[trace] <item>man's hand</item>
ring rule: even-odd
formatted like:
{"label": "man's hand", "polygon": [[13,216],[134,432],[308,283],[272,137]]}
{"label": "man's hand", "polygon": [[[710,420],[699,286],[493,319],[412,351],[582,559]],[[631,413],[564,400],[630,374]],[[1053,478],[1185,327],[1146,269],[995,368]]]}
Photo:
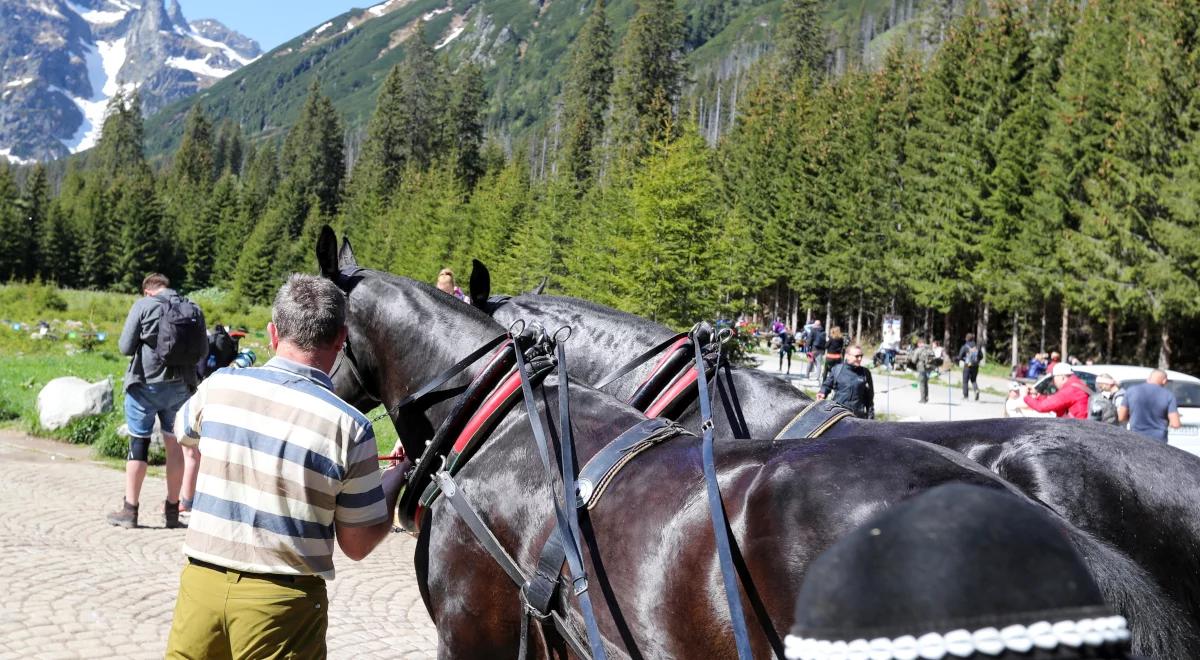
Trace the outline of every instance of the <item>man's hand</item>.
{"label": "man's hand", "polygon": [[825,399],[827,395],[821,392],[818,392],[816,396],[816,400],[820,401]]}

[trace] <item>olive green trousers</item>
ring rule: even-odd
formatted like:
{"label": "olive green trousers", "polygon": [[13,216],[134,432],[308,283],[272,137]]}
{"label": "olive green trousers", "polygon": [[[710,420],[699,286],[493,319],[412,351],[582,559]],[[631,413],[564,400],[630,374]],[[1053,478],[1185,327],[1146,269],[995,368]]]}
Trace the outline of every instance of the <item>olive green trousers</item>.
{"label": "olive green trousers", "polygon": [[227,660],[240,659],[325,658],[328,602],[325,581],[319,577],[303,576],[291,578],[216,569],[190,563],[183,570],[165,657],[173,660],[218,659]]}

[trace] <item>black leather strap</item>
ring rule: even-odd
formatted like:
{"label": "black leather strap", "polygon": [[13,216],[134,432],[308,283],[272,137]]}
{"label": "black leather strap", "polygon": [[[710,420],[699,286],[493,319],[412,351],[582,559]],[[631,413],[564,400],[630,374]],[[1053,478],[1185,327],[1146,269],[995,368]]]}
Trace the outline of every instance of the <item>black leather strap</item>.
{"label": "black leather strap", "polygon": [[[560,443],[562,449],[563,483],[563,502],[556,496],[552,497],[556,516],[559,539],[563,546],[572,581],[572,590],[578,598],[588,632],[588,641],[594,658],[604,660],[607,656],[594,614],[591,602],[579,544],[576,508],[572,506],[574,495],[574,472],[568,402],[569,396],[568,381],[563,342],[559,342],[556,350],[559,361]],[[524,357],[519,346],[513,345],[529,419],[540,457],[552,486],[559,480],[555,478],[551,449],[538,413],[533,391]]]}
{"label": "black leather strap", "polygon": [[[740,660],[752,660],[753,657],[738,585],[738,579],[732,556],[730,544],[730,533],[720,493],[715,467],[713,440],[713,426],[707,379],[702,376],[697,381],[702,422],[702,461],[712,525],[737,651]],[[692,338],[695,349],[696,370],[698,374],[705,374],[705,364],[699,332],[694,332]]]}
{"label": "black leather strap", "polygon": [[841,420],[853,416],[852,412],[843,406],[829,399],[812,402],[793,418],[777,435],[775,439],[809,439],[818,437]]}
{"label": "black leather strap", "polygon": [[652,356],[662,351],[675,342],[684,337],[688,336],[687,333],[678,333],[647,350],[623,365],[616,370],[593,385],[593,389],[602,389],[609,384],[634,370]]}
{"label": "black leather strap", "polygon": [[524,584],[527,580],[516,563],[499,542],[468,501],[449,473],[443,470],[435,474],[435,479],[443,495],[451,504],[481,545],[488,551],[501,567],[518,586]]}
{"label": "black leather strap", "polygon": [[608,444],[588,461],[580,471],[577,486],[576,506],[589,509],[593,508],[618,472],[636,456],[661,442],[688,433],[683,428],[673,422],[660,418],[643,420],[629,429]]}
{"label": "black leather strap", "polygon": [[417,391],[405,397],[370,421],[374,422],[385,415],[394,416],[401,409],[419,402],[449,380],[463,371],[489,351],[500,345],[510,335],[506,332],[494,338],[483,345],[435,378]]}

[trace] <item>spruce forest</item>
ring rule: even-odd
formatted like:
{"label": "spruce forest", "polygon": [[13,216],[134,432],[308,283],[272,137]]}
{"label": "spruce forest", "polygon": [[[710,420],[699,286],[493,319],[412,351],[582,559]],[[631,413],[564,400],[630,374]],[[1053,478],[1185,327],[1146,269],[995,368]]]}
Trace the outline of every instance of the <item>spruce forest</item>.
{"label": "spruce forest", "polygon": [[923,334],[955,346],[967,331],[981,335],[995,361],[1027,360],[1033,350],[1059,350],[1082,359],[1200,369],[1200,251],[1200,3],[1184,0],[1094,2],[995,0],[970,3],[932,54],[895,46],[879,68],[829,75],[815,0],[786,0],[774,47],[746,76],[732,129],[711,140],[682,63],[684,19],[672,0],[643,0],[618,44],[602,0],[597,0],[574,42],[554,130],[524,143],[503,144],[485,133],[483,72],[469,62],[452,69],[420,31],[381,89],[363,141],[350,163],[344,126],[319,84],[313,84],[298,120],[281,140],[248,141],[232,121],[214,125],[197,106],[188,117],[179,149],[160,162],[145,158],[142,116],[137,95],[113,99],[97,147],[52,177],[44,167],[0,170],[0,281],[41,279],[67,287],[136,291],[145,272],[163,271],[185,292],[217,286],[245,302],[267,303],[288,271],[313,271],[316,232],[326,223],[350,237],[361,264],[430,282],[448,265],[464,285],[473,258],[489,265],[494,292],[517,293],[549,276],[549,292],[586,298],[682,328],[700,319],[782,318],[793,327],[810,315],[840,325],[873,349],[884,313],[903,315],[906,335]]}

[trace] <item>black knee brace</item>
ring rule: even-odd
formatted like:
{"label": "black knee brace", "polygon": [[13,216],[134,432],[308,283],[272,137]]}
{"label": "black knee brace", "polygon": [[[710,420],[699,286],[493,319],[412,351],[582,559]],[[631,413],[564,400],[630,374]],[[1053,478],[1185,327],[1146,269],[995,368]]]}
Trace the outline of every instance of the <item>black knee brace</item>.
{"label": "black knee brace", "polygon": [[129,442],[129,452],[126,460],[148,462],[148,455],[151,438],[135,437],[131,436]]}

